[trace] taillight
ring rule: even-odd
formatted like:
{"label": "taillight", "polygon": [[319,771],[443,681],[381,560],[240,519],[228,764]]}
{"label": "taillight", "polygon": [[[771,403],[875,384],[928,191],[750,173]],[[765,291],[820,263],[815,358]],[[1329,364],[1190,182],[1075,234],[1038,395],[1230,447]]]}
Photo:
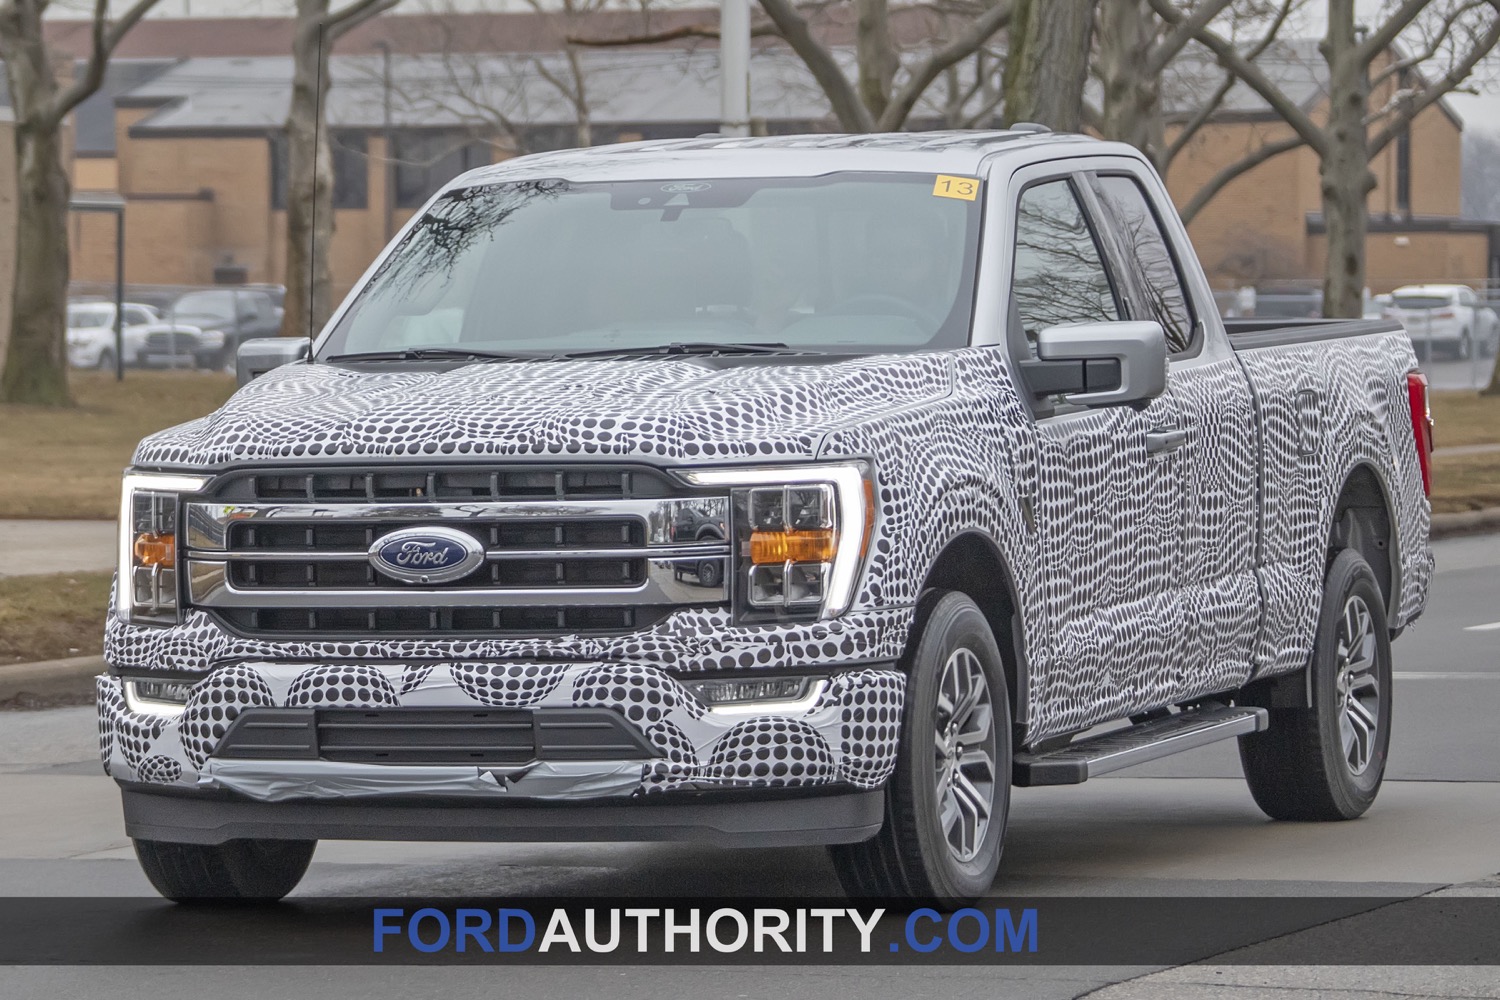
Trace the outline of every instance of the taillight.
{"label": "taillight", "polygon": [[1454,310],[1446,308],[1437,310],[1434,314],[1434,318],[1441,319],[1449,319],[1454,318],[1455,314]]}
{"label": "taillight", "polygon": [[1425,495],[1431,496],[1431,481],[1430,458],[1433,447],[1433,426],[1428,393],[1428,378],[1419,370],[1412,370],[1407,375],[1407,382],[1411,417],[1415,443]]}

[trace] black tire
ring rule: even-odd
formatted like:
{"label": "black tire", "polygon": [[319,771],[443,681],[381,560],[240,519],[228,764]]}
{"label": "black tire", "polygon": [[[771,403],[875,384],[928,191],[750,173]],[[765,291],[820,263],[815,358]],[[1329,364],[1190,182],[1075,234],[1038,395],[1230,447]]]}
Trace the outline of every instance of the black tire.
{"label": "black tire", "polygon": [[[1001,653],[986,618],[965,594],[930,590],[919,604],[917,630],[906,655],[908,682],[901,740],[894,773],[885,787],[886,820],[878,835],[863,843],[832,846],[830,852],[841,883],[849,896],[895,898],[933,903],[948,908],[966,905],[989,892],[1001,859],[1010,797],[1011,765],[1011,719]],[[942,688],[950,663],[964,663],[986,681],[989,706],[989,738],[981,744],[989,755],[991,779],[985,788],[979,740],[974,741],[969,762],[946,767],[937,743],[945,736],[955,746],[960,743],[945,721]],[[975,800],[951,791],[954,783],[941,777],[956,771],[988,810],[988,822],[968,839],[972,854],[953,846],[942,818],[951,802]],[[966,750],[947,760],[957,762]]]}
{"label": "black tire", "polygon": [[290,893],[305,874],[316,848],[317,841],[239,839],[213,845],[204,845],[135,839],[133,843],[139,862],[149,881],[162,896],[177,902],[218,900],[275,901]]}
{"label": "black tire", "polygon": [[723,581],[723,561],[718,559],[706,559],[698,562],[696,574],[699,584],[705,587],[718,587]]}
{"label": "black tire", "polygon": [[[1239,738],[1241,760],[1250,790],[1258,806],[1272,819],[1310,821],[1348,820],[1362,815],[1374,801],[1383,780],[1391,727],[1391,650],[1384,601],[1374,573],[1359,553],[1347,548],[1338,553],[1328,571],[1310,666],[1313,707],[1271,708],[1268,730]],[[1368,670],[1354,669],[1342,649],[1354,627],[1349,618],[1350,613],[1367,615],[1369,643],[1359,643],[1374,660]],[[1366,732],[1355,720],[1374,719],[1374,732],[1346,747],[1345,736]],[[1373,681],[1374,710],[1366,697],[1355,697],[1345,688],[1371,693],[1367,681]],[[1360,755],[1366,759],[1362,769],[1356,764]]]}
{"label": "black tire", "polygon": [[114,372],[116,369],[116,356],[113,351],[109,349],[102,350],[96,365],[97,370],[107,372]]}

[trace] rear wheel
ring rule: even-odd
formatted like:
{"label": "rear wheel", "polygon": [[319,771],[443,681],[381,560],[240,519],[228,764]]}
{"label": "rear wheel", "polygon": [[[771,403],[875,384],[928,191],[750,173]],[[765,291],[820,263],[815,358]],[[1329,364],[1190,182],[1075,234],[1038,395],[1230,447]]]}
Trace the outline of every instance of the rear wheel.
{"label": "rear wheel", "polygon": [[1272,818],[1287,820],[1346,820],[1361,816],[1373,802],[1382,782],[1391,728],[1391,651],[1383,598],[1373,571],[1358,552],[1347,548],[1338,554],[1328,571],[1311,664],[1312,707],[1272,709],[1269,729],[1240,738],[1240,756],[1255,802]]}
{"label": "rear wheel", "polygon": [[154,888],[164,897],[179,902],[208,900],[274,901],[290,893],[306,872],[316,847],[316,841],[265,840],[241,839],[214,845],[191,844],[135,839],[133,843],[141,867]]}
{"label": "rear wheel", "polygon": [[696,574],[699,582],[703,587],[717,587],[722,583],[723,575],[723,564],[721,560],[715,559],[709,559],[698,562]]}
{"label": "rear wheel", "polygon": [[983,895],[992,885],[1000,860],[1008,813],[1011,766],[1010,715],[1001,654],[986,618],[967,596],[954,592],[930,592],[922,602],[929,610],[909,657],[909,676],[901,742],[894,773],[886,786],[886,824],[873,839],[859,844],[834,846],[830,850],[841,883],[851,896],[901,897],[960,907]]}

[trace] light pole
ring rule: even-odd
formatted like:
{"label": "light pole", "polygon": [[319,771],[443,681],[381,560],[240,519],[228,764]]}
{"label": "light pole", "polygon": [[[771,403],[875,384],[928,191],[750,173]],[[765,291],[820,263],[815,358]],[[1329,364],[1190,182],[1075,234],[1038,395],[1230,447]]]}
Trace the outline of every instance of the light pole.
{"label": "light pole", "polygon": [[750,11],[750,0],[721,0],[720,48],[721,70],[721,116],[720,133],[726,136],[748,136],[750,132],[749,107]]}

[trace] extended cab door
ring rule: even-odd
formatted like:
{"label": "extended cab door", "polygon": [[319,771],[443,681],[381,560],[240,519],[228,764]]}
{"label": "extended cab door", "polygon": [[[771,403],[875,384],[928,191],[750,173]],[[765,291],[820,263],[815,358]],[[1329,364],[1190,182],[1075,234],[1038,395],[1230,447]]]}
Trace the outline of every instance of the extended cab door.
{"label": "extended cab door", "polygon": [[[1035,398],[1029,389],[1023,394],[1032,398],[1037,448],[1035,518],[1044,560],[1040,573],[1046,596],[1046,650],[1032,647],[1030,692],[1037,736],[1073,730],[1168,702],[1181,682],[1182,644],[1187,622],[1181,578],[1186,514],[1185,472],[1177,430],[1184,423],[1175,398],[1169,391],[1141,407],[1121,405],[1086,408]],[[1134,310],[1125,278],[1113,270],[1086,173],[1041,163],[1021,170],[1011,180],[1008,193],[1014,231],[1007,338],[1012,360],[1034,358],[1037,332],[1056,325],[1126,320]]]}
{"label": "extended cab door", "polygon": [[1143,164],[1123,159],[1115,166],[1103,166],[1087,175],[1115,270],[1127,290],[1125,307],[1132,318],[1158,321],[1166,333],[1169,353],[1168,392],[1172,400],[1170,433],[1180,442],[1169,459],[1184,499],[1184,532],[1174,573],[1185,615],[1182,634],[1174,644],[1180,657],[1171,697],[1177,701],[1232,688],[1248,677],[1262,607],[1256,580],[1256,503],[1259,462],[1256,420],[1248,382],[1228,343],[1200,268],[1158,179]]}

